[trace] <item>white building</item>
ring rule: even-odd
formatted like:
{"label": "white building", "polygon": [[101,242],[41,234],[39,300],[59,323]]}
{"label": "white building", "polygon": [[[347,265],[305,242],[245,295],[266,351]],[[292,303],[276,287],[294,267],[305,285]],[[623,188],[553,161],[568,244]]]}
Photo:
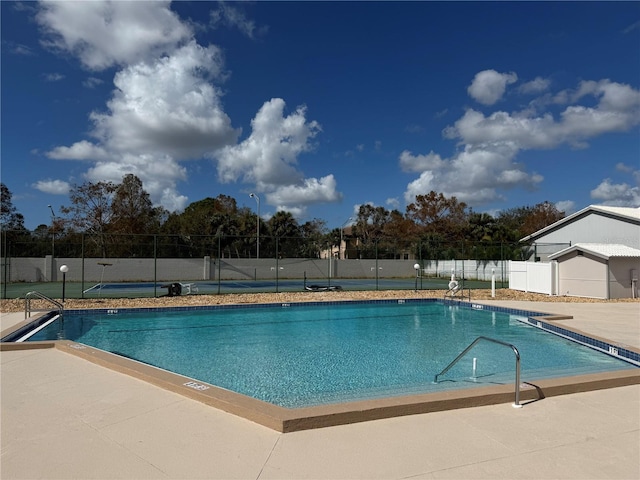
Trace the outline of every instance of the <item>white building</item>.
{"label": "white building", "polygon": [[532,247],[531,260],[544,263],[533,269],[531,262],[513,262],[510,271],[510,288],[521,290],[571,296],[609,299],[638,297],[638,275],[640,271],[640,208],[611,207],[591,205],[522,239],[521,242],[529,243]]}
{"label": "white building", "polygon": [[557,272],[558,294],[563,295],[606,299],[629,298],[638,298],[638,277],[640,270],[640,250],[625,245],[615,244],[579,243],[551,255],[550,259],[558,262]]}
{"label": "white building", "polygon": [[520,240],[521,242],[532,244],[533,254],[531,260],[538,261],[548,261],[550,255],[578,243],[618,244],[640,249],[640,208],[614,207],[591,205],[548,226]]}

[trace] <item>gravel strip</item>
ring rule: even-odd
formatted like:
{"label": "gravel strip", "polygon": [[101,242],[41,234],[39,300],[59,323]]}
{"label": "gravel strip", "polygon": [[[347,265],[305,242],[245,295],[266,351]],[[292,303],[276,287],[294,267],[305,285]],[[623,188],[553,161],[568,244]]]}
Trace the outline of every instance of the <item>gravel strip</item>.
{"label": "gravel strip", "polygon": [[[416,292],[412,290],[381,290],[379,291],[340,291],[318,292],[293,292],[246,294],[196,295],[188,295],[176,297],[103,299],[66,299],[64,308],[71,309],[163,307],[232,304],[276,303],[284,303],[318,301],[362,300],[377,299],[443,298],[445,290],[424,290]],[[604,303],[633,302],[640,303],[640,299],[626,299],[606,300],[580,297],[552,296],[506,289],[497,289],[495,298],[491,298],[491,289],[481,290],[471,290],[471,300],[503,300],[545,302],[586,303]],[[0,312],[17,312],[24,311],[24,299],[0,300]],[[46,308],[37,300],[32,300],[32,308]]]}

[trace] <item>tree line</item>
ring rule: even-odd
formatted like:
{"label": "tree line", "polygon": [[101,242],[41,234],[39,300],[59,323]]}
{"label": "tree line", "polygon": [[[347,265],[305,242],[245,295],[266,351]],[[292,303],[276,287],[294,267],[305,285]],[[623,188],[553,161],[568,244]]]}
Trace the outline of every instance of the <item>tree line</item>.
{"label": "tree line", "polygon": [[[260,221],[259,257],[268,258],[318,258],[322,251],[331,250],[342,258],[401,258],[448,259],[454,258],[519,259],[528,257],[527,247],[519,244],[520,239],[564,217],[564,213],[548,202],[505,210],[494,216],[476,212],[455,197],[448,197],[433,191],[416,197],[404,212],[367,204],[361,205],[350,226],[329,230],[324,220],[316,219],[300,224],[290,212],[279,211],[267,220],[260,218],[248,207],[238,207],[235,198],[223,194],[191,203],[181,212],[171,212],[153,205],[139,178],[128,173],[119,184],[111,182],[89,182],[73,185],[69,194],[69,204],[60,208],[60,215],[53,215],[51,225],[40,225],[31,231],[24,227],[24,217],[13,204],[11,190],[2,182],[0,224],[3,234],[3,254],[10,256],[42,256],[54,252],[55,256],[118,257],[201,257],[206,255],[242,258],[257,256],[257,233]],[[346,250],[338,251],[341,240],[348,240]]]}

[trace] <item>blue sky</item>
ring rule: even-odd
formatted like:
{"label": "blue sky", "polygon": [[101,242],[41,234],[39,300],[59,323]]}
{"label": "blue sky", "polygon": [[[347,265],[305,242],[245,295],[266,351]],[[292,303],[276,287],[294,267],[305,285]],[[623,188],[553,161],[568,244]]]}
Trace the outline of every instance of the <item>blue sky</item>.
{"label": "blue sky", "polygon": [[418,195],[434,190],[465,202],[477,212],[491,212],[550,201],[569,214],[592,204],[640,207],[640,4],[636,2],[263,2],[247,3],[189,2],[5,2],[0,2],[2,17],[2,177],[29,229],[51,222],[50,203],[56,212],[68,203],[69,186],[87,181],[120,181],[126,173],[138,175],[155,203],[174,211],[204,198],[225,194],[235,197],[240,206],[258,207],[250,192],[259,196],[261,213],[266,219],[280,208],[290,211],[302,222],[319,217],[331,228],[342,226],[364,202],[402,211]]}

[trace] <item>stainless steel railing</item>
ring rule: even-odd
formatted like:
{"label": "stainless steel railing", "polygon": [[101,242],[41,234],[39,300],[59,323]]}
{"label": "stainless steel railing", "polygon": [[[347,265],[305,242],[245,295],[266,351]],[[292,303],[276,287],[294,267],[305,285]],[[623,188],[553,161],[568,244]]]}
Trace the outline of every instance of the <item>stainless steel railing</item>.
{"label": "stainless steel railing", "polygon": [[517,408],[523,406],[519,404],[520,392],[520,355],[517,349],[514,345],[491,338],[489,337],[481,336],[477,338],[458,355],[446,368],[439,373],[435,375],[434,383],[438,383],[438,377],[446,373],[480,341],[486,341],[505,346],[511,348],[515,355],[516,360],[515,369],[515,401],[513,406]]}
{"label": "stainless steel railing", "polygon": [[34,298],[48,302],[55,306],[60,315],[64,310],[64,306],[59,302],[39,292],[35,291],[30,291],[25,296],[25,319],[29,318],[31,312],[42,311],[48,311],[51,309],[31,309],[31,300]]}

